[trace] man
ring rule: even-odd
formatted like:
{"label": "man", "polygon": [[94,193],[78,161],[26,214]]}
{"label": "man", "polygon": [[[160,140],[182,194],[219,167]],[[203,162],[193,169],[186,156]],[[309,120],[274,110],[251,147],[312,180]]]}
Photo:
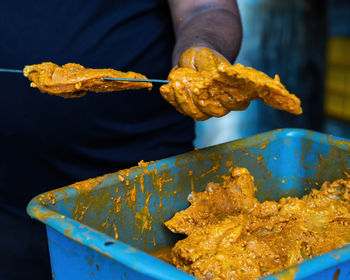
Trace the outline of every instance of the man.
{"label": "man", "polygon": [[[2,73],[0,77],[1,84],[0,105],[1,136],[0,179],[0,279],[50,279],[49,259],[43,225],[29,219],[25,212],[25,208],[30,199],[40,193],[78,181],[135,165],[140,160],[155,160],[191,150],[194,137],[194,121],[180,114],[162,99],[157,88],[152,91],[122,92],[107,94],[92,94],[80,99],[64,99],[39,93],[37,89],[30,89],[28,80],[17,74]],[[236,2],[232,0],[173,0],[168,2],[154,0],[110,1],[104,0],[78,1],[9,1],[2,5],[0,12],[1,30],[0,59],[2,68],[22,69],[24,65],[51,61],[58,64],[75,62],[91,68],[113,68],[123,71],[135,71],[152,78],[165,78],[173,65],[195,67],[190,61],[177,61],[182,53],[190,46],[207,47],[233,61],[238,53],[241,37],[240,18]],[[173,26],[176,37],[175,45]]]}

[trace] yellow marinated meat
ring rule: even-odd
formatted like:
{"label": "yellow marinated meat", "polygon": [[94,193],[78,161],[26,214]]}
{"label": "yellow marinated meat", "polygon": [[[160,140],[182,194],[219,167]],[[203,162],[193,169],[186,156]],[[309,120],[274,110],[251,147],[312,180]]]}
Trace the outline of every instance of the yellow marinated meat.
{"label": "yellow marinated meat", "polygon": [[91,69],[75,63],[69,63],[62,66],[49,62],[44,62],[44,63],[26,66],[23,70],[24,75],[31,81],[31,87],[36,87],[42,92],[66,98],[74,98],[84,96],[88,91],[97,92],[110,92],[146,88],[150,90],[152,87],[152,83],[140,82],[116,81],[108,81],[103,79],[103,77],[120,78],[147,79],[144,75],[132,72],[126,72],[126,73],[112,69]]}
{"label": "yellow marinated meat", "polygon": [[237,167],[230,170],[230,175],[225,178],[223,184],[209,183],[205,191],[189,194],[190,207],[175,214],[173,218],[165,223],[168,228],[175,233],[181,233],[187,235],[185,239],[178,241],[171,251],[171,262],[179,268],[191,274],[200,279],[233,279],[242,280],[256,279],[340,247],[350,242],[350,179],[340,179],[332,183],[326,181],[319,190],[313,189],[309,194],[300,198],[282,198],[279,202],[271,201],[259,202],[254,195],[255,191],[254,180],[247,169]]}
{"label": "yellow marinated meat", "polygon": [[[201,121],[209,119],[211,117],[221,117],[233,110],[245,110],[249,105],[251,100],[260,99],[266,104],[274,108],[287,111],[287,112],[298,115],[302,113],[301,103],[299,98],[289,92],[280,81],[278,75],[273,79],[261,72],[252,68],[244,66],[240,64],[232,65],[221,57],[214,55],[210,49],[202,48],[199,52],[192,48],[186,51],[180,60],[190,59],[195,57],[194,65],[196,65],[198,71],[187,67],[182,67],[174,68],[170,73],[168,77],[170,83],[163,85],[160,89],[162,96],[180,112],[185,115],[191,116],[194,120]],[[197,52],[195,56],[193,52]]]}

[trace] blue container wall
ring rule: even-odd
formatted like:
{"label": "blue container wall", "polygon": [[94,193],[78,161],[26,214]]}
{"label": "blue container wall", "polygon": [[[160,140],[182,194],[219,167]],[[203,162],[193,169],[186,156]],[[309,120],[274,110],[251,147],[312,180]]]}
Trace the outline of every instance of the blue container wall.
{"label": "blue container wall", "polygon": [[[257,195],[260,200],[271,199],[278,199],[283,196],[300,196],[308,192],[311,188],[318,187],[325,181],[343,178],[350,167],[350,142],[310,131],[309,130],[279,130],[185,154],[126,170],[88,181],[80,182],[73,185],[44,194],[33,200],[28,209],[29,213],[55,230],[49,229],[48,233],[52,265],[55,279],[74,279],[79,273],[88,279],[94,274],[94,279],[103,279],[107,275],[114,275],[109,279],[120,279],[123,274],[128,279],[142,279],[134,274],[140,273],[152,279],[186,279],[190,276],[138,250],[149,251],[172,244],[180,238],[165,228],[163,222],[172,217],[174,213],[188,207],[187,196],[192,191],[202,191],[210,181],[221,182],[223,177],[233,165],[248,168],[254,177],[257,188]],[[314,259],[315,265],[308,261],[301,265],[302,269],[292,272],[301,279],[311,279],[311,275],[329,269],[333,271],[327,264],[331,263],[335,268],[350,259],[349,248],[345,246],[338,260],[329,255],[319,259]],[[98,264],[97,261],[102,263],[101,257],[106,264],[106,269],[97,273],[89,263]],[[119,242],[114,239],[117,233]]]}
{"label": "blue container wall", "polygon": [[81,280],[94,279],[131,279],[148,280],[153,278],[146,276],[134,269],[131,269],[114,260],[103,255],[94,250],[72,240],[57,232],[49,227],[47,227],[48,238],[50,254],[52,270],[55,279],[77,279]]}

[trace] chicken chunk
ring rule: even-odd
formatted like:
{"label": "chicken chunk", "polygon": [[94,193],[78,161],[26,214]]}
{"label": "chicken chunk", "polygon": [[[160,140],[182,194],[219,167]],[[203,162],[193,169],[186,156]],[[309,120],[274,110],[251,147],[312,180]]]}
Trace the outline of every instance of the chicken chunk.
{"label": "chicken chunk", "polygon": [[[289,92],[281,83],[277,74],[274,79],[261,72],[252,68],[244,66],[240,64],[232,65],[222,58],[213,55],[209,49],[202,48],[196,56],[198,66],[197,71],[191,68],[183,67],[174,68],[170,73],[168,77],[170,83],[163,85],[160,89],[162,96],[180,112],[191,117],[197,121],[207,120],[211,117],[221,117],[233,110],[245,110],[249,105],[252,100],[260,99],[266,104],[274,108],[286,111],[290,113],[298,115],[302,113],[301,103],[299,98]],[[195,50],[189,50],[187,55],[185,52],[183,56],[190,55]]]}
{"label": "chicken chunk", "polygon": [[23,70],[24,75],[31,81],[31,87],[37,87],[40,91],[65,98],[74,98],[84,96],[88,91],[97,92],[110,92],[146,88],[150,90],[152,87],[152,83],[140,82],[114,81],[103,80],[103,77],[121,78],[147,79],[144,75],[132,72],[122,72],[112,69],[94,69],[86,68],[81,65],[74,63],[69,63],[62,66],[49,62],[44,62],[44,63],[26,66]]}
{"label": "chicken chunk", "polygon": [[192,205],[188,208],[175,214],[173,218],[165,223],[168,228],[174,232],[181,233],[189,235],[194,229],[206,226],[207,224],[216,222],[221,217],[233,213],[250,212],[259,201],[254,196],[255,189],[254,180],[246,168],[235,168],[230,171],[230,177],[226,177],[223,186],[215,183],[209,183],[205,191],[198,193],[191,193],[188,198],[188,200]]}

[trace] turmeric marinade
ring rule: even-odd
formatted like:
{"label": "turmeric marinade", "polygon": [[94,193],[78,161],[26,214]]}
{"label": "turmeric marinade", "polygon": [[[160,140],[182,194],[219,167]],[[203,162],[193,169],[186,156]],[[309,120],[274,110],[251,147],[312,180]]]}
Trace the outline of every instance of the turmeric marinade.
{"label": "turmeric marinade", "polygon": [[180,112],[191,117],[195,120],[200,121],[206,120],[212,117],[220,117],[225,115],[232,110],[245,110],[249,105],[251,100],[260,99],[266,104],[274,108],[287,111],[287,112],[298,115],[302,113],[301,103],[299,98],[289,92],[281,83],[277,74],[274,79],[259,71],[249,67],[245,67],[240,64],[232,65],[221,57],[214,55],[210,49],[202,48],[199,52],[192,48],[183,54],[183,60],[187,56],[190,58],[195,57],[194,63],[197,67],[197,71],[191,68],[184,67],[174,68],[170,73],[168,77],[170,83],[163,85],[160,89],[162,96]]}
{"label": "turmeric marinade", "polygon": [[187,235],[185,239],[178,241],[171,251],[171,262],[179,268],[201,279],[245,279],[255,279],[285,268],[342,246],[350,242],[350,179],[341,179],[331,183],[326,181],[319,190],[313,189],[309,194],[300,198],[282,198],[279,202],[271,201],[259,202],[254,195],[255,191],[254,180],[247,169],[237,167],[230,170],[230,176],[225,177],[223,184],[209,183],[205,191],[197,193],[191,193],[188,199],[191,204],[186,210],[176,213],[172,219],[166,222],[166,226],[175,233],[181,233]]}
{"label": "turmeric marinade", "polygon": [[44,63],[26,66],[23,70],[24,75],[31,81],[31,87],[36,87],[42,92],[44,92],[66,98],[74,98],[84,96],[88,91],[97,92],[110,92],[145,88],[152,89],[152,83],[140,82],[114,81],[105,81],[102,77],[121,78],[146,79],[146,76],[132,72],[126,72],[126,73],[112,69],[91,69],[75,63],[69,63],[62,66],[49,62],[44,62]]}

